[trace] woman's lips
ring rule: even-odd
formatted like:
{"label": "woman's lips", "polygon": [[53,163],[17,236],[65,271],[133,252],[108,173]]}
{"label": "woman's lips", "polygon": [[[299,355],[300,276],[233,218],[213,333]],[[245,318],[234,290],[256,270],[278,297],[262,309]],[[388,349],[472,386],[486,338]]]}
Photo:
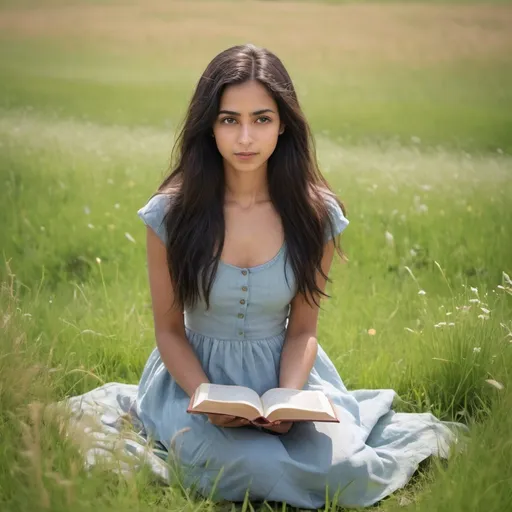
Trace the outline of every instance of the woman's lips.
{"label": "woman's lips", "polygon": [[258,154],[256,153],[235,153],[235,156],[240,159],[244,160],[248,160],[252,158]]}

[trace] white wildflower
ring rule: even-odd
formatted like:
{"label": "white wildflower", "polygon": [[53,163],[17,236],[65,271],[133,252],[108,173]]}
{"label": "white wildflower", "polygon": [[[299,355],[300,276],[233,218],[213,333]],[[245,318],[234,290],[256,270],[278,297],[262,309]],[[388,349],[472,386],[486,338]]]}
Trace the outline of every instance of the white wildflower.
{"label": "white wildflower", "polygon": [[483,311],[482,312],[488,315],[490,312],[490,310],[486,308],[483,307],[479,308]]}
{"label": "white wildflower", "polygon": [[476,293],[474,294],[478,295],[478,288],[474,287],[470,287],[471,292]]}
{"label": "white wildflower", "polygon": [[88,223],[87,226],[89,229],[94,229],[94,225],[90,223]]}
{"label": "white wildflower", "polygon": [[452,312],[446,312],[446,316],[451,316],[452,314]]}
{"label": "white wildflower", "polygon": [[114,206],[115,209],[119,209],[120,208],[120,204],[119,203],[115,203]]}
{"label": "white wildflower", "polygon": [[392,234],[388,231],[386,231],[385,234],[385,238],[386,242],[389,246],[393,246],[394,244],[394,238]]}
{"label": "white wildflower", "polygon": [[488,320],[489,318],[489,316],[487,315],[482,314],[478,315],[478,318],[484,320]]}
{"label": "white wildflower", "polygon": [[473,350],[474,353],[480,353],[481,351],[481,347],[474,347]]}
{"label": "white wildflower", "polygon": [[426,295],[426,291],[422,289],[421,288],[418,292],[418,295],[422,295],[422,296]]}
{"label": "white wildflower", "polygon": [[130,242],[134,243],[136,242],[135,240],[130,233],[126,232],[125,231],[125,236]]}
{"label": "white wildflower", "polygon": [[101,259],[99,257],[95,257],[97,258],[95,259],[98,264],[101,264]]}
{"label": "white wildflower", "polygon": [[434,325],[435,328],[439,328],[440,327],[445,326],[448,324],[445,322],[439,322],[439,323]]}
{"label": "white wildflower", "polygon": [[489,384],[496,388],[496,389],[500,390],[504,389],[504,385],[501,383],[493,379],[486,379],[485,381]]}
{"label": "white wildflower", "polygon": [[448,326],[452,326],[451,327],[455,326],[455,323],[454,322],[450,322],[449,324],[448,322]]}
{"label": "white wildflower", "polygon": [[475,298],[476,299],[470,299],[469,302],[472,303],[480,303],[480,300]]}

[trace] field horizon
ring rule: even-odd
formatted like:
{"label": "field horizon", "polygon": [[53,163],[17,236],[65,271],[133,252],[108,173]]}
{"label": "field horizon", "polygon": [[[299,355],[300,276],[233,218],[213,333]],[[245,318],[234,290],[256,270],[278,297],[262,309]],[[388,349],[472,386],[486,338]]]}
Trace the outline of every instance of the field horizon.
{"label": "field horizon", "polygon": [[[146,267],[145,227],[136,214],[166,175],[175,136],[200,73],[215,54],[230,45],[251,42],[272,49],[286,64],[314,133],[321,170],[346,207],[350,224],[340,240],[349,262],[334,260],[328,292],[332,297],[322,303],[317,337],[349,389],[394,389],[400,397],[395,408],[400,412],[430,412],[444,421],[461,421],[470,427],[467,449],[445,461],[427,458],[407,485],[371,508],[376,511],[503,512],[512,506],[512,445],[510,441],[512,397],[512,207],[512,6],[505,2],[378,2],[162,1],[51,0],[44,5],[30,0],[0,2],[0,209],[2,261],[0,275],[0,508],[6,512],[87,510],[180,511],[285,511],[286,503],[215,503],[182,486],[177,473],[170,485],[162,484],[146,466],[121,475],[104,466],[86,467],[81,454],[91,440],[54,413],[50,405],[108,382],[136,384],[155,342]],[[327,502],[325,510],[346,510]]]}

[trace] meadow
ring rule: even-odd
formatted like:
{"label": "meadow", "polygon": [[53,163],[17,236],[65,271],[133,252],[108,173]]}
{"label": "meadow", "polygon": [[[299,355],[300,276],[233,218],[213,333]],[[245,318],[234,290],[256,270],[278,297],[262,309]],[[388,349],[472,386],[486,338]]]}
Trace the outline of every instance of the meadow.
{"label": "meadow", "polygon": [[512,314],[512,7],[505,2],[389,2],[153,1],[47,1],[0,2],[0,300],[0,510],[8,512],[48,510],[198,511],[207,510],[285,510],[283,504],[214,504],[182,488],[178,480],[167,486],[156,483],[148,470],[122,477],[99,467],[85,470],[77,443],[67,436],[64,422],[43,419],[45,406],[112,381],[136,384],[155,341],[145,262],[145,227],[135,214],[165,177],[176,132],[199,74],[215,54],[233,44],[251,42],[272,49],[287,65],[316,138],[318,158],[324,174],[345,204],[351,224],[341,238],[349,262],[334,261],[328,299],[322,303],[318,336],[348,388],[394,388],[402,399],[397,411],[430,412],[445,420],[462,421],[471,427],[467,450],[443,464],[433,459],[422,465],[409,484],[372,508],[378,510],[503,512],[512,508]]}

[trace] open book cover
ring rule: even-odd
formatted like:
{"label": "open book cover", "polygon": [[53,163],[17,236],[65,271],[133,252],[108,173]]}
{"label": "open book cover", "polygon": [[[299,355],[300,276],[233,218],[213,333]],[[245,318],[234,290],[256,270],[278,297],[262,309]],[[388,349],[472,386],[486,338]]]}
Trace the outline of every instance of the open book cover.
{"label": "open book cover", "polygon": [[197,389],[191,398],[187,412],[192,413],[224,414],[244,418],[252,422],[263,424],[278,421],[306,421],[339,422],[332,404],[328,397],[321,391],[280,388],[271,389],[264,393],[261,397],[252,389],[240,386],[203,383]]}

